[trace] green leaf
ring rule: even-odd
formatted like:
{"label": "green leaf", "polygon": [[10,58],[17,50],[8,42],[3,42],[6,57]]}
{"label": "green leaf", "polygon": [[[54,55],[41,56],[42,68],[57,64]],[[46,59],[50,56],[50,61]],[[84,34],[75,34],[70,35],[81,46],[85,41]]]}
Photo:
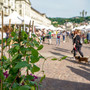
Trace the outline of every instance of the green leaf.
{"label": "green leaf", "polygon": [[39,47],[39,43],[34,39],[33,41],[36,47]]}
{"label": "green leaf", "polygon": [[31,70],[31,71],[34,75],[34,72],[37,72],[41,69],[35,65],[34,64]]}
{"label": "green leaf", "polygon": [[34,56],[38,57],[38,51],[35,49],[31,49],[31,54]]}
{"label": "green leaf", "polygon": [[30,75],[26,76],[26,79],[29,80],[34,80],[32,79],[36,78]]}
{"label": "green leaf", "polygon": [[7,43],[10,43],[12,39],[12,37],[11,37],[7,39]]}
{"label": "green leaf", "polygon": [[8,59],[4,56],[2,56],[2,60],[3,62],[7,60]]}
{"label": "green leaf", "polygon": [[18,56],[20,54],[16,53],[12,58],[12,60],[15,60]]}
{"label": "green leaf", "polygon": [[26,32],[22,30],[21,32],[21,36],[23,37],[20,37],[24,39],[24,40],[28,38],[28,36]]}
{"label": "green leaf", "polygon": [[54,61],[58,59],[56,58],[52,58],[54,59],[50,59]]}
{"label": "green leaf", "polygon": [[43,47],[43,45],[40,45],[37,50],[41,50]]}
{"label": "green leaf", "polygon": [[14,43],[14,44],[11,45],[13,46],[19,46],[19,44],[18,43]]}
{"label": "green leaf", "polygon": [[25,56],[26,52],[26,49],[23,45],[21,48],[20,46],[20,49],[23,55],[24,54]]}
{"label": "green leaf", "polygon": [[15,32],[11,32],[11,36],[15,37],[17,34]]}
{"label": "green leaf", "polygon": [[42,83],[42,82],[45,78],[45,74],[42,78],[41,76],[40,83]]}
{"label": "green leaf", "polygon": [[30,57],[26,56],[26,61],[29,62],[29,58]]}
{"label": "green leaf", "polygon": [[39,58],[36,56],[31,55],[30,60],[31,58],[31,63],[35,63],[39,61]]}
{"label": "green leaf", "polygon": [[65,57],[62,57],[59,61],[63,60],[67,58],[67,56],[63,56]]}
{"label": "green leaf", "polygon": [[31,90],[36,90],[34,85],[33,87],[32,85]]}
{"label": "green leaf", "polygon": [[21,49],[20,48],[20,46],[18,45],[14,48],[17,50]]}
{"label": "green leaf", "polygon": [[32,88],[30,86],[26,85],[22,86],[17,90],[30,90]]}
{"label": "green leaf", "polygon": [[[6,42],[6,38],[4,38],[3,41],[4,44]],[[2,42],[2,40],[0,40],[0,45]]]}
{"label": "green leaf", "polygon": [[3,80],[4,80],[4,77],[3,72],[4,71],[0,70],[0,79]]}
{"label": "green leaf", "polygon": [[25,44],[29,41],[25,40],[24,39],[23,44]]}
{"label": "green leaf", "polygon": [[24,61],[17,63],[18,64],[14,67],[18,69],[29,66],[29,64],[25,61]]}
{"label": "green leaf", "polygon": [[28,45],[34,47],[34,44],[31,42],[29,42]]}
{"label": "green leaf", "polygon": [[36,35],[34,34],[31,35],[34,37],[36,37]]}

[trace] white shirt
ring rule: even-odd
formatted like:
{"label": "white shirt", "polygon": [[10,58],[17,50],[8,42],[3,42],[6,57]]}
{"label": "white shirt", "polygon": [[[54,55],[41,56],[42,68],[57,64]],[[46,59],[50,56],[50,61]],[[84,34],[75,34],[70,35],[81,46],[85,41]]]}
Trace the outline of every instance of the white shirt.
{"label": "white shirt", "polygon": [[31,34],[33,33],[29,32],[29,38],[31,38]]}
{"label": "white shirt", "polygon": [[[6,38],[6,34],[7,33],[3,32],[3,38]],[[0,30],[0,41],[2,38],[2,32]]]}

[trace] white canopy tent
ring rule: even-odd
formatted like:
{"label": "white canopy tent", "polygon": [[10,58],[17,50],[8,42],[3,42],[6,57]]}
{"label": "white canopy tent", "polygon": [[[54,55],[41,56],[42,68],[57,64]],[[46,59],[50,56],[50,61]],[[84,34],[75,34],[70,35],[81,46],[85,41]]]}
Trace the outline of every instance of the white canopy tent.
{"label": "white canopy tent", "polygon": [[26,16],[24,18],[24,24],[29,25],[30,22],[30,20],[32,25],[32,21],[30,17]]}
{"label": "white canopy tent", "polygon": [[84,26],[75,27],[75,28],[71,30],[73,31],[77,29],[82,30],[82,31],[85,30],[86,25],[82,25]]}
{"label": "white canopy tent", "polygon": [[60,30],[62,31],[65,30],[60,27],[58,27],[57,30]]}
{"label": "white canopy tent", "polygon": [[40,25],[35,28],[37,29],[47,29],[47,27],[43,25]]}
{"label": "white canopy tent", "polygon": [[47,30],[49,29],[53,30],[57,30],[56,27],[55,27],[52,25],[48,27]]}
{"label": "white canopy tent", "polygon": [[86,31],[90,31],[90,25],[89,25],[85,27]]}
{"label": "white canopy tent", "polygon": [[24,20],[24,18],[19,15],[15,10],[14,12],[4,19],[5,24],[9,24],[9,20],[11,19],[11,24],[23,24]]}

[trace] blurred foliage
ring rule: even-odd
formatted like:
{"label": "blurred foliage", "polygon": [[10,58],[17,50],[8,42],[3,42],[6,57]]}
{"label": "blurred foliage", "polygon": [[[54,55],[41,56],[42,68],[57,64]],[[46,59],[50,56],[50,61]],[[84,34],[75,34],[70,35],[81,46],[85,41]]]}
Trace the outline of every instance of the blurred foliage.
{"label": "blurred foliage", "polygon": [[[57,17],[55,18],[51,17],[53,18],[49,17],[50,21],[51,19],[52,26],[53,24],[56,28],[58,25],[62,25],[66,22],[79,23],[90,21],[90,16],[86,17],[79,17],[67,18],[63,18]],[[55,22],[57,23],[52,23]]]}

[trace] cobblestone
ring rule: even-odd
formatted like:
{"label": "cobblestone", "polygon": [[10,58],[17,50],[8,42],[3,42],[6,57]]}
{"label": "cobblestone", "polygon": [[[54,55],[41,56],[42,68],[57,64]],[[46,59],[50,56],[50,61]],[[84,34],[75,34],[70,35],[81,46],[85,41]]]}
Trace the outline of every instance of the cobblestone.
{"label": "cobblestone", "polygon": [[[70,41],[65,43],[61,42],[61,45],[60,46],[56,46],[55,43],[55,39],[53,39],[53,41],[52,45],[44,44],[44,47],[40,52],[43,56],[48,57],[53,56],[59,58],[64,56],[66,55],[69,57],[65,60],[61,61],[52,61],[50,57],[45,63],[44,68],[44,70],[46,75],[46,79],[42,81],[44,82],[42,84],[43,86],[38,89],[41,90],[90,90],[90,63],[89,65],[82,62],[83,63],[79,63],[71,58],[72,57],[74,56],[71,53],[72,47],[72,43],[70,39]],[[88,45],[83,45],[82,50],[84,54],[84,56],[88,56],[90,57],[90,44]],[[42,64],[42,60],[41,60],[37,63],[37,64],[40,68]],[[40,77],[43,75],[39,73],[38,76],[39,77]],[[90,62],[90,58],[89,59],[89,64]]]}

